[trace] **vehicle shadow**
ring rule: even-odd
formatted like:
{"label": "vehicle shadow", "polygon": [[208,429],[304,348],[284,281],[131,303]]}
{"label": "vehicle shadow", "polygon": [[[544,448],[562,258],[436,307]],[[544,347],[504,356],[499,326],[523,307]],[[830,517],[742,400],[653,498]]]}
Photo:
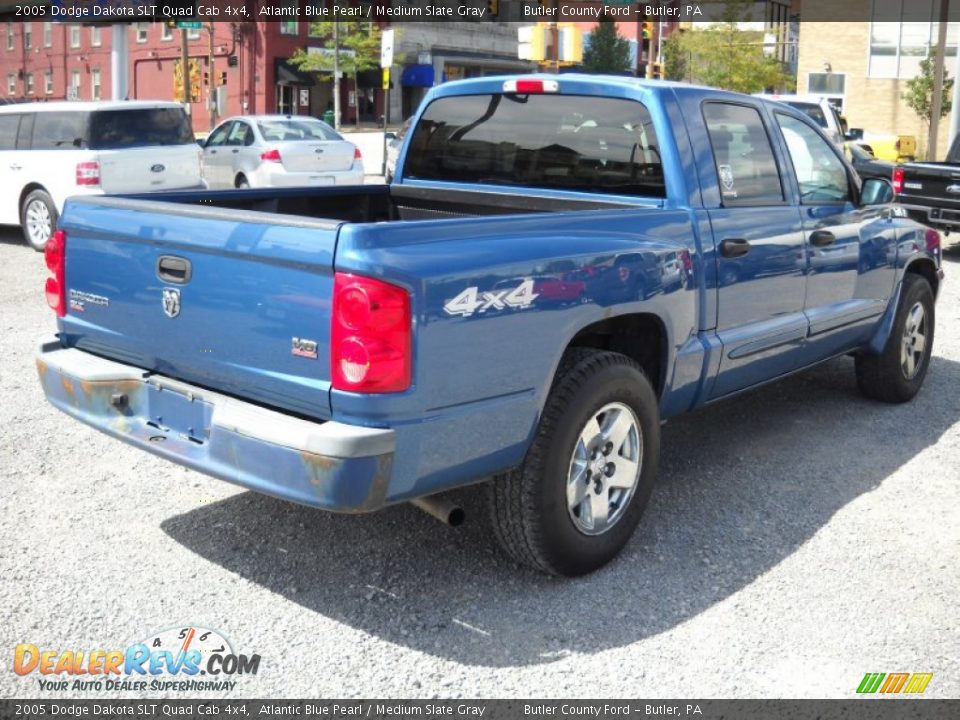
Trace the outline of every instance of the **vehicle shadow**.
{"label": "vehicle shadow", "polygon": [[23,236],[20,226],[0,225],[0,244],[23,245],[25,249],[28,249],[24,242]]}
{"label": "vehicle shadow", "polygon": [[255,582],[306,609],[390,642],[467,665],[503,667],[548,663],[571,653],[587,654],[627,645],[677,626],[739,591],[790,556],[851,501],[872,490],[957,423],[960,409],[938,389],[960,385],[960,363],[934,357],[924,391],[911,403],[895,407],[868,401],[857,393],[851,358],[842,358],[744,396],[670,421],[663,429],[662,473],[636,536],[617,560],[590,576],[571,580],[549,578],[511,563],[496,549],[484,512],[482,487],[467,488],[458,495],[469,515],[466,525],[451,530],[407,504],[364,516],[334,515],[246,492],[163,521],[162,528],[175,541],[242,578]]}

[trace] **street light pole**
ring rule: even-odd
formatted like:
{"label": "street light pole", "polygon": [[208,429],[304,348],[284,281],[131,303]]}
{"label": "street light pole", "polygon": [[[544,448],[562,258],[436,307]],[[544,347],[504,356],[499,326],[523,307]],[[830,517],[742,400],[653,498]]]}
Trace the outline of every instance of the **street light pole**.
{"label": "street light pole", "polygon": [[338,132],[340,129],[340,74],[339,51],[339,30],[338,23],[335,19],[333,23],[334,80],[333,84],[334,102],[334,127]]}
{"label": "street light pole", "polygon": [[939,123],[942,110],[942,102],[944,78],[944,61],[947,26],[949,14],[949,0],[940,0],[940,6],[937,47],[934,59],[934,77],[927,150],[927,160],[935,160],[937,152]]}
{"label": "street light pole", "polygon": [[218,118],[217,95],[217,90],[215,68],[215,55],[214,36],[215,24],[211,21],[207,26],[209,37],[209,62],[208,60],[209,72],[208,101],[209,115],[209,128],[212,130],[215,126]]}

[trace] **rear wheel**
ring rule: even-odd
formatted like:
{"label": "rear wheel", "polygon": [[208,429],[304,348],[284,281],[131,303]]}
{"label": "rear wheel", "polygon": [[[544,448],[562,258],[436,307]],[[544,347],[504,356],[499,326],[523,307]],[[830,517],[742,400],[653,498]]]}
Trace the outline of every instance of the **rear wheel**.
{"label": "rear wheel", "polygon": [[858,386],[862,393],[868,397],[890,403],[901,403],[911,400],[917,393],[922,385],[929,366],[934,336],[935,308],[933,291],[928,281],[920,275],[908,273],[904,279],[900,302],[891,332],[884,349],[879,355],[862,353],[856,356],[855,366]]}
{"label": "rear wheel", "polygon": [[37,189],[28,194],[24,200],[21,210],[21,225],[25,241],[36,251],[43,251],[49,238],[55,231],[58,219],[58,215],[55,204],[50,196],[46,191]]}
{"label": "rear wheel", "polygon": [[574,349],[564,358],[549,396],[535,438],[521,467],[497,478],[490,484],[489,495],[492,523],[500,544],[512,558],[547,573],[571,576],[584,574],[599,568],[616,556],[631,537],[650,497],[659,459],[659,419],[656,395],[640,367],[625,355],[592,349]]}
{"label": "rear wheel", "polygon": [[250,188],[250,184],[246,176],[242,175],[238,175],[235,181],[235,187],[238,189],[246,189]]}

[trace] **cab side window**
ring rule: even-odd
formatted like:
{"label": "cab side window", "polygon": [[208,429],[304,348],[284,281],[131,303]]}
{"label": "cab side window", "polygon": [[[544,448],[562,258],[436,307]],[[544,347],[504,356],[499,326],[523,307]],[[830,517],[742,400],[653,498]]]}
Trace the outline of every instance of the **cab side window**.
{"label": "cab side window", "polygon": [[716,169],[723,206],[784,204],[784,195],[780,176],[772,147],[759,111],[752,107],[727,103],[709,102],[703,105],[703,113],[713,151]]}
{"label": "cab side window", "polygon": [[846,168],[831,144],[805,123],[793,117],[777,113],[777,120],[786,142],[800,190],[802,204],[842,203],[851,199],[851,193]]}

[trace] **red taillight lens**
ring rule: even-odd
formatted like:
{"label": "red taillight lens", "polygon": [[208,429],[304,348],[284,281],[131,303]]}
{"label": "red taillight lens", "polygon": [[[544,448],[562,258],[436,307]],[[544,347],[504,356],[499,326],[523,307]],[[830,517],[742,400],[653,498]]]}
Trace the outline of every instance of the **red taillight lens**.
{"label": "red taillight lens", "polygon": [[410,387],[412,371],[412,319],[409,293],[404,289],[376,279],[336,272],[334,284],[334,299],[332,312],[331,361],[332,385],[334,389],[370,393],[402,392]]}
{"label": "red taillight lens", "polygon": [[100,166],[98,162],[92,161],[77,163],[75,173],[76,185],[81,186],[100,186]]}
{"label": "red taillight lens", "polygon": [[278,149],[272,149],[262,153],[260,157],[262,161],[273,162],[282,162],[281,158],[280,153]]}
{"label": "red taillight lens", "polygon": [[941,246],[941,238],[940,233],[935,230],[928,228],[925,233],[925,244],[927,251],[935,254],[939,253]]}
{"label": "red taillight lens", "polygon": [[362,155],[360,149],[357,147],[355,147],[354,156],[354,160],[357,161],[362,160]]}
{"label": "red taillight lens", "polygon": [[66,314],[65,285],[65,254],[66,234],[61,230],[57,230],[47,241],[44,252],[46,265],[54,277],[47,278],[45,288],[46,299],[49,305],[56,313],[58,317],[62,317]]}
{"label": "red taillight lens", "polygon": [[903,168],[898,167],[893,169],[892,178],[893,193],[898,194],[902,193],[904,185],[904,172]]}

